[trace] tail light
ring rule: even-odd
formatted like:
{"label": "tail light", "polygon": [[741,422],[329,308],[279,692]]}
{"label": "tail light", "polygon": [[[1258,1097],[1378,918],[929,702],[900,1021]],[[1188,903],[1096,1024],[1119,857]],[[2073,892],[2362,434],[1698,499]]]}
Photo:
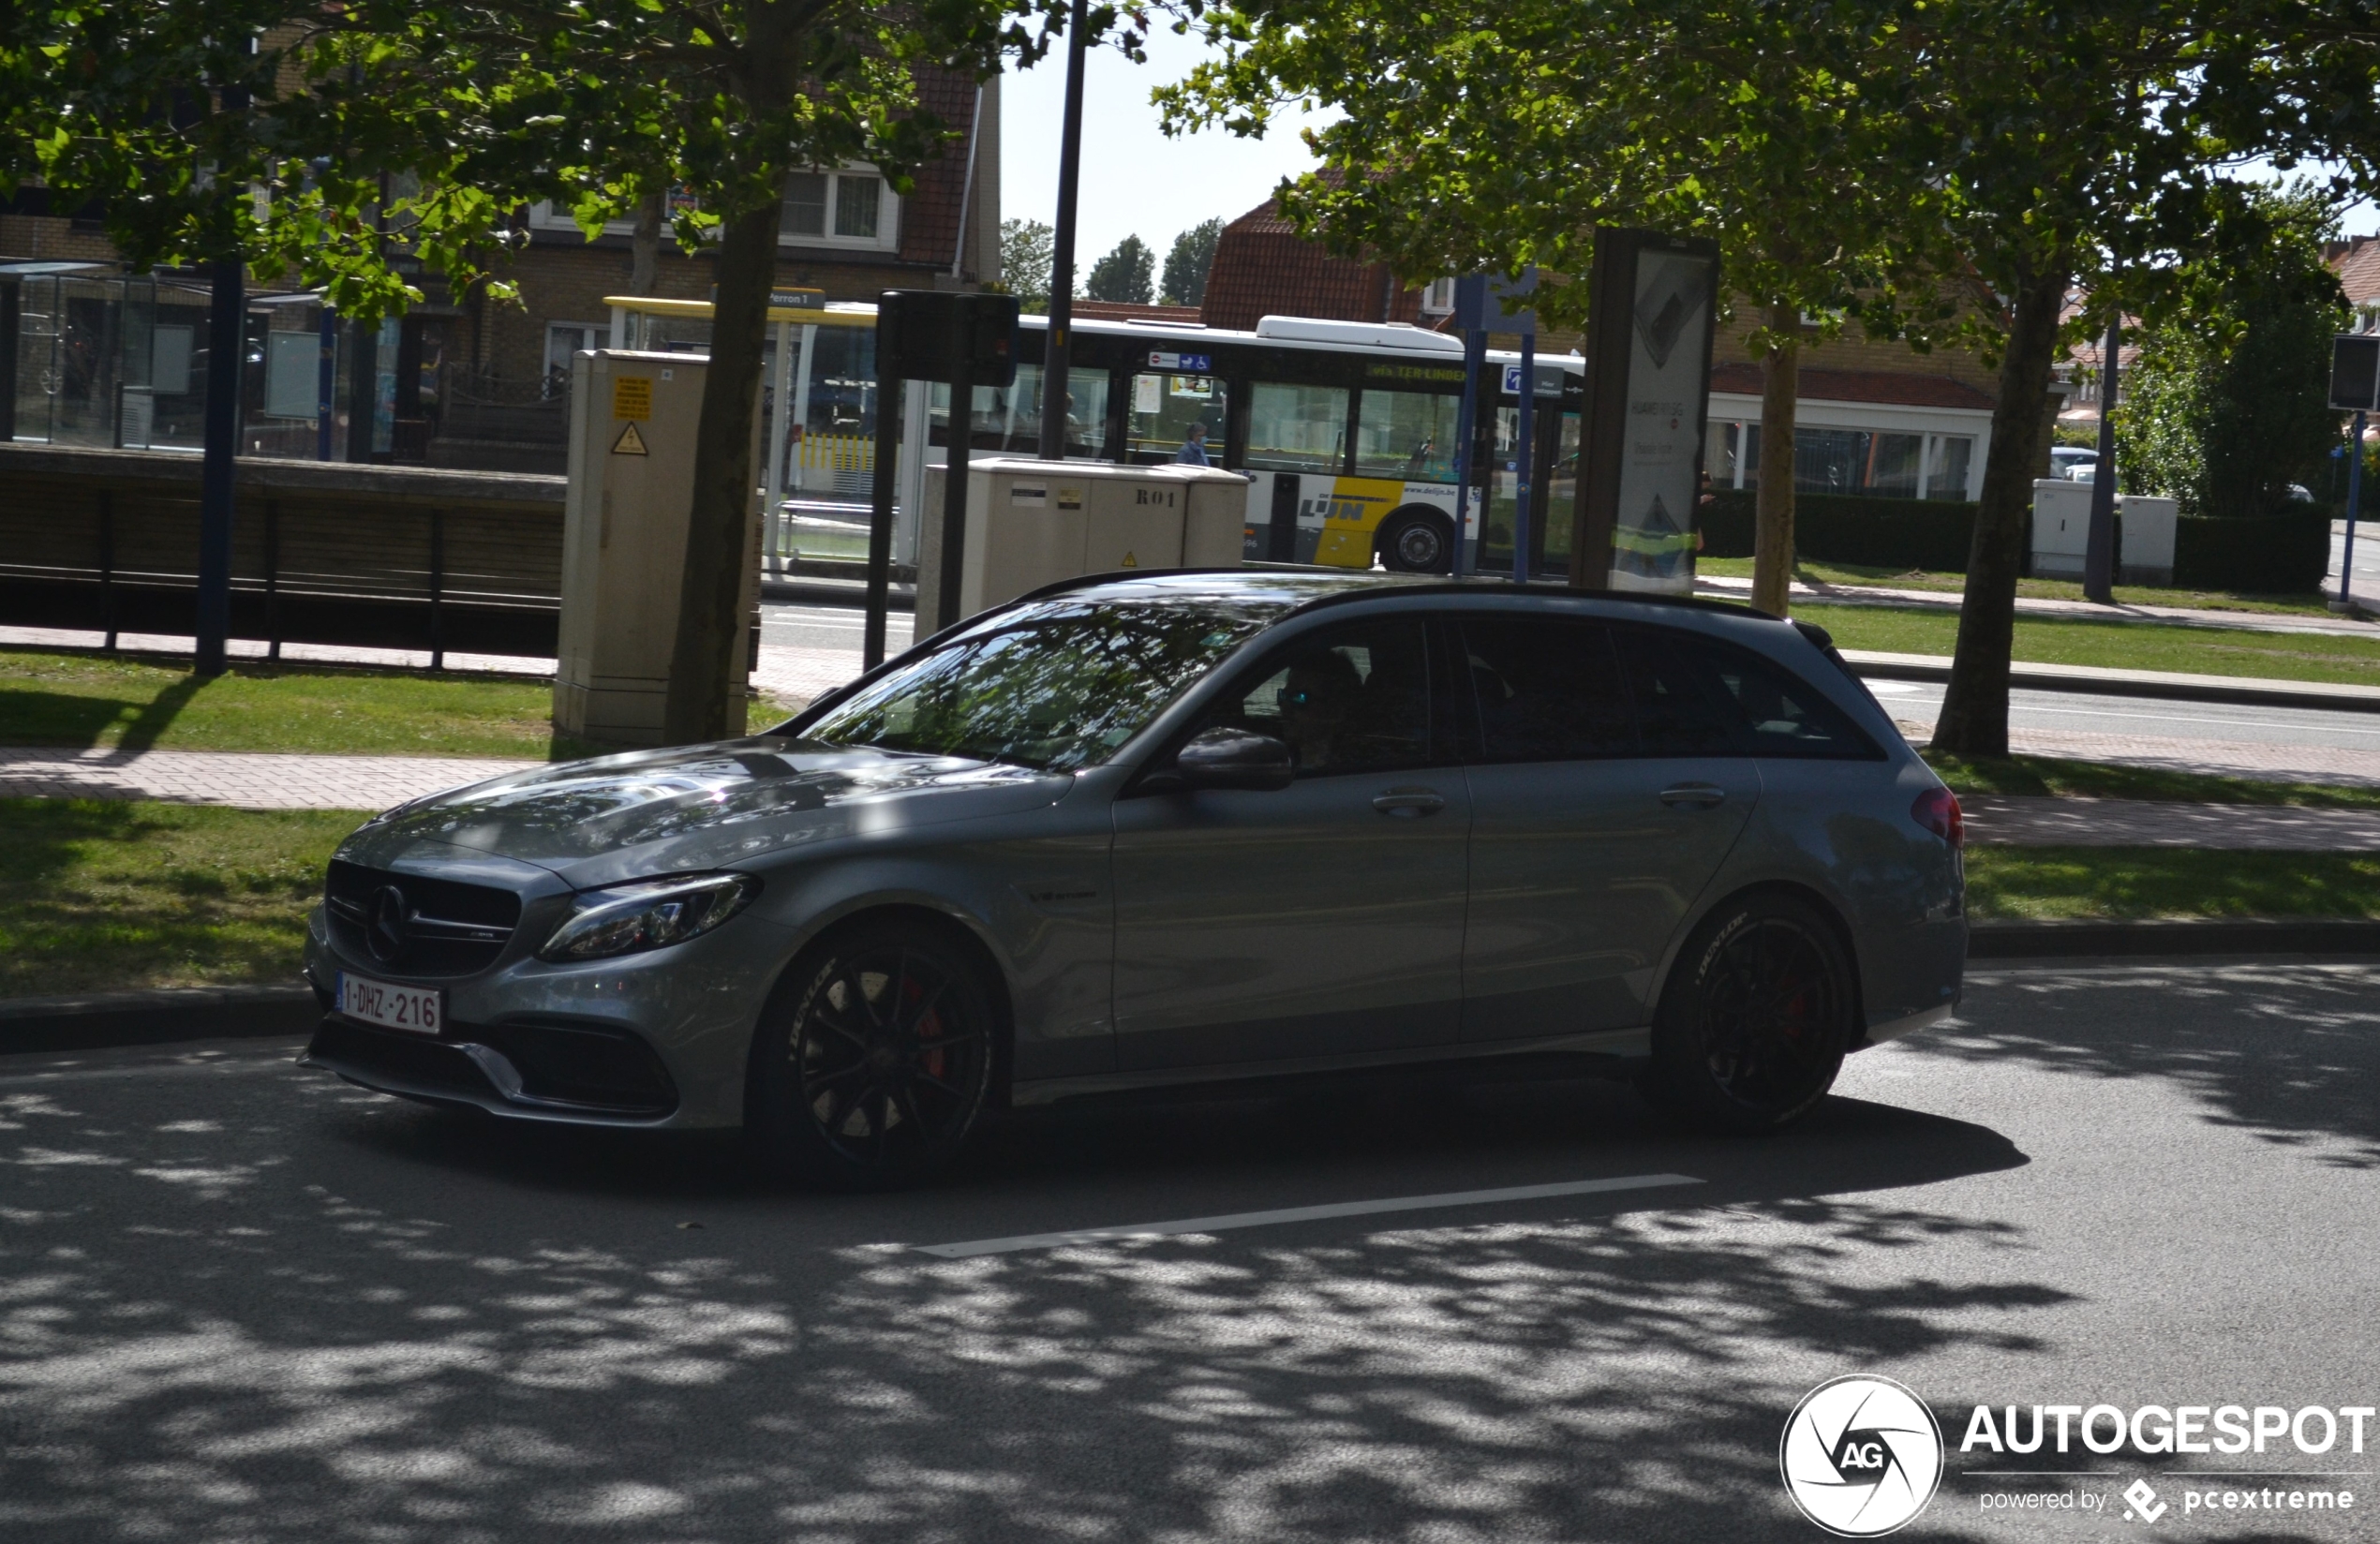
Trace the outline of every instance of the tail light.
{"label": "tail light", "polygon": [[1920,793],[1911,806],[1911,815],[1916,824],[1945,840],[1955,850],[1963,849],[1964,837],[1963,812],[1956,796],[1944,788],[1934,786]]}

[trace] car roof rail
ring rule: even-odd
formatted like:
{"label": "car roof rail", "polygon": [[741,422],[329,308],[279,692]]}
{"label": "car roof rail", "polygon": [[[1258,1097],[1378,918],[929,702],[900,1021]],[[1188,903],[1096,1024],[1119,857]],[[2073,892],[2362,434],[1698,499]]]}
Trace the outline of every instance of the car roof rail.
{"label": "car roof rail", "polygon": [[[1393,586],[1397,594],[1477,594],[1526,593],[1644,603],[1771,620],[1786,619],[1742,601],[1607,588],[1581,589],[1563,585],[1534,583],[1519,586],[1482,575],[1462,580],[1420,578]],[[1245,575],[1257,572],[1233,565],[1189,568],[1116,570],[1062,579],[1019,595],[1003,605],[1061,595],[1102,584],[1190,574]],[[1364,599],[1379,590],[1349,585],[1346,589],[1311,598],[1286,608],[1286,615]],[[1347,579],[1357,579],[1363,571],[1346,570]]]}

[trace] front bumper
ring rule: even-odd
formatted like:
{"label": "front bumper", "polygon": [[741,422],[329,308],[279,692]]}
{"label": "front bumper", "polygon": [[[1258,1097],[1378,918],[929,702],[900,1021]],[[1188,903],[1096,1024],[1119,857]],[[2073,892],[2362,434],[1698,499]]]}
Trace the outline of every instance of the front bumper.
{"label": "front bumper", "polygon": [[[305,969],[327,1012],[303,1061],[367,1089],[526,1121],[677,1129],[739,1125],[751,1034],[772,986],[793,950],[791,931],[750,913],[688,943],[609,960],[560,967],[537,960],[527,947],[479,975],[442,981],[398,976],[368,961],[346,959],[318,908],[309,927]],[[444,1024],[436,1037],[379,1029],[334,1011],[336,976],[341,972],[444,989]]]}

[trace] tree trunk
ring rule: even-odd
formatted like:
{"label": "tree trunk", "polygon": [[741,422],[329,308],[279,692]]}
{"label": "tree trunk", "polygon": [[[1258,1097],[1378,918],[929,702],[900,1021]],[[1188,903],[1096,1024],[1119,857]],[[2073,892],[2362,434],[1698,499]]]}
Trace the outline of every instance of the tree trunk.
{"label": "tree trunk", "polygon": [[772,203],[729,219],[717,254],[717,282],[709,361],[697,432],[691,518],[664,718],[664,738],[673,745],[721,738],[729,734],[728,703],[746,689],[735,671],[736,654],[748,621],[742,607],[742,563],[751,542],[755,489],[751,463],[752,425],[760,382],[768,296],[775,275],[781,211]]}
{"label": "tree trunk", "polygon": [[1791,580],[1794,562],[1794,450],[1797,406],[1800,315],[1797,306],[1779,304],[1768,307],[1767,327],[1778,340],[1764,355],[1761,448],[1758,469],[1752,605],[1780,617],[1789,614]]}
{"label": "tree trunk", "polygon": [[628,292],[636,296],[649,296],[656,292],[658,278],[658,260],[663,225],[663,196],[658,191],[646,195],[639,205],[632,237],[632,270]]}
{"label": "tree trunk", "polygon": [[1961,755],[2000,757],[2008,753],[2008,696],[2016,586],[2026,557],[2027,524],[2062,305],[2070,282],[2062,270],[2037,276],[2016,294],[1992,422],[1992,437],[1973,534],[1952,673],[1932,746]]}

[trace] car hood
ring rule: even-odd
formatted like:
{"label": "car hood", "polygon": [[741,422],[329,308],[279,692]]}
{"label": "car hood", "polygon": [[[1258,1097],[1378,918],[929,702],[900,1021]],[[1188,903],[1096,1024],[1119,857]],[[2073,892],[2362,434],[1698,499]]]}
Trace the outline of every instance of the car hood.
{"label": "car hood", "polygon": [[576,884],[747,863],[781,849],[851,836],[889,835],[915,826],[1012,812],[1053,803],[1074,786],[1072,777],[969,759],[826,746],[787,738],[760,737],[577,761],[469,785],[403,805],[350,837],[339,856],[376,867],[396,867],[402,860],[435,861],[435,849],[460,849],[528,862],[562,874]]}

